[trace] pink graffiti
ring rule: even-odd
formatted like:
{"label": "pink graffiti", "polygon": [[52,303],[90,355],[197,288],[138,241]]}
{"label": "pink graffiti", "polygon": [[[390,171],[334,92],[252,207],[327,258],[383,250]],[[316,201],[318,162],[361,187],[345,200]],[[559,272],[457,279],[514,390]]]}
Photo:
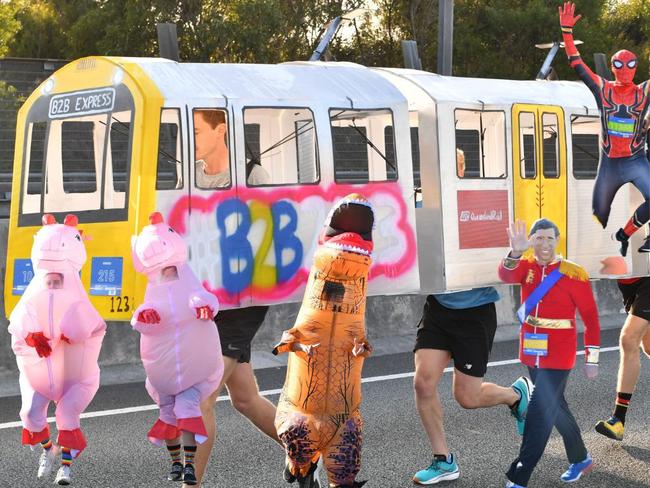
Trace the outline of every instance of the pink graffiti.
{"label": "pink graffiti", "polygon": [[[406,245],[401,256],[394,262],[382,263],[376,262],[371,268],[369,277],[371,281],[381,275],[391,278],[398,277],[412,268],[415,262],[416,252],[416,242],[414,232],[407,219],[407,208],[400,186],[395,183],[370,183],[362,185],[345,185],[333,184],[326,188],[315,186],[305,186],[294,188],[285,187],[267,191],[255,188],[238,187],[234,190],[226,191],[216,191],[208,197],[193,195],[179,198],[165,219],[179,234],[184,235],[187,231],[187,221],[190,205],[193,212],[213,213],[220,202],[234,197],[244,201],[254,200],[270,205],[279,200],[286,200],[299,203],[308,198],[319,197],[326,202],[332,202],[352,192],[359,192],[372,201],[373,195],[388,194],[396,205],[397,219],[396,228],[404,237]],[[263,301],[278,301],[292,294],[307,281],[309,274],[307,269],[301,268],[291,280],[268,289],[251,286],[236,294],[232,294],[223,289],[212,289],[208,283],[204,283],[207,289],[216,295],[223,304],[237,304],[239,296],[251,296]]]}

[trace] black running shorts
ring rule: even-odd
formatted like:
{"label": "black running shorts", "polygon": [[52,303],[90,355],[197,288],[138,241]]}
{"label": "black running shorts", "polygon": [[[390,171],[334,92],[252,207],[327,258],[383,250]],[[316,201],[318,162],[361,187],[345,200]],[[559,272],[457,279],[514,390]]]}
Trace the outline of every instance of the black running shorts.
{"label": "black running shorts", "polygon": [[414,351],[421,349],[434,349],[450,351],[453,359],[455,368],[462,373],[476,377],[483,377],[487,369],[487,365],[497,326],[496,308],[494,303],[463,309],[452,309],[444,307],[430,294],[425,303],[422,317],[418,326],[417,336]]}
{"label": "black running shorts", "polygon": [[618,283],[619,290],[621,291],[626,312],[643,319],[650,321],[650,277],[642,277],[636,282],[628,284],[624,284]]}
{"label": "black running shorts", "polygon": [[220,337],[222,355],[234,358],[240,363],[245,363],[250,362],[251,354],[251,344],[252,340],[262,324],[268,310],[269,306],[256,306],[247,308],[220,310],[215,318]]}

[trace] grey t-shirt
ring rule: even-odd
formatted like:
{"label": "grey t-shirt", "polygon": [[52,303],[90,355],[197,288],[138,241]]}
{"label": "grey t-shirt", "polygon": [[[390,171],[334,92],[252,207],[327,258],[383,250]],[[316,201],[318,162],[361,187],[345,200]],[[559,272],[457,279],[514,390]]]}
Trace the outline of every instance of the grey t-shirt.
{"label": "grey t-shirt", "polygon": [[[230,185],[230,171],[228,170],[212,175],[206,174],[204,168],[205,164],[203,160],[197,160],[195,168],[195,182],[196,186],[203,189],[220,188],[226,187]],[[262,185],[270,183],[270,175],[260,165],[254,164],[247,181],[248,185]]]}

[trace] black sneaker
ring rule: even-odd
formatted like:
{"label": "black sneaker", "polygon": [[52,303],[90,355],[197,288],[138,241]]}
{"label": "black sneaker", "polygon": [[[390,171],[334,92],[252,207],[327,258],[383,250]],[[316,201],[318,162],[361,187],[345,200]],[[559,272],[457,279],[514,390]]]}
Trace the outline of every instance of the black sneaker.
{"label": "black sneaker", "polygon": [[309,471],[305,477],[303,478],[298,477],[298,488],[321,488],[320,480],[315,474],[318,467],[318,463],[312,463]]}
{"label": "black sneaker", "polygon": [[638,250],[638,252],[643,253],[649,253],[650,251],[650,236],[647,236],[644,243]]}
{"label": "black sneaker", "polygon": [[194,465],[192,464],[186,464],[183,470],[183,482],[188,485],[195,485],[197,484],[197,480],[195,474]]}
{"label": "black sneaker", "polygon": [[291,472],[290,468],[289,463],[285,461],[285,467],[283,471],[283,479],[288,483],[293,483],[295,482],[297,478]]}
{"label": "black sneaker", "polygon": [[183,475],[183,466],[182,464],[178,462],[173,462],[171,470],[167,478],[170,481],[182,481]]}
{"label": "black sneaker", "polygon": [[[620,254],[625,258],[629,244],[629,236],[626,235],[622,228],[619,229],[614,236],[613,236],[615,240],[619,241],[620,245],[619,250]],[[641,251],[639,248],[639,252],[650,252],[650,246],[647,251]],[[645,245],[647,244],[647,240]]]}

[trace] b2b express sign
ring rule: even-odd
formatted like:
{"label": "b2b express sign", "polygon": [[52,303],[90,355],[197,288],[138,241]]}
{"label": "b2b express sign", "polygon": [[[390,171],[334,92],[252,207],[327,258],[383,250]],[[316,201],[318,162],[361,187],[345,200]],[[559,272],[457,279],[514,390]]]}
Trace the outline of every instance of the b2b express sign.
{"label": "b2b express sign", "polygon": [[51,98],[49,106],[49,118],[60,118],[73,116],[86,115],[108,112],[113,111],[115,100],[115,88],[97,89],[56,95]]}
{"label": "b2b express sign", "polygon": [[460,249],[471,249],[484,248],[507,247],[509,243],[506,230],[509,222],[508,194],[507,190],[475,190],[471,191],[457,191],[459,241]]}

